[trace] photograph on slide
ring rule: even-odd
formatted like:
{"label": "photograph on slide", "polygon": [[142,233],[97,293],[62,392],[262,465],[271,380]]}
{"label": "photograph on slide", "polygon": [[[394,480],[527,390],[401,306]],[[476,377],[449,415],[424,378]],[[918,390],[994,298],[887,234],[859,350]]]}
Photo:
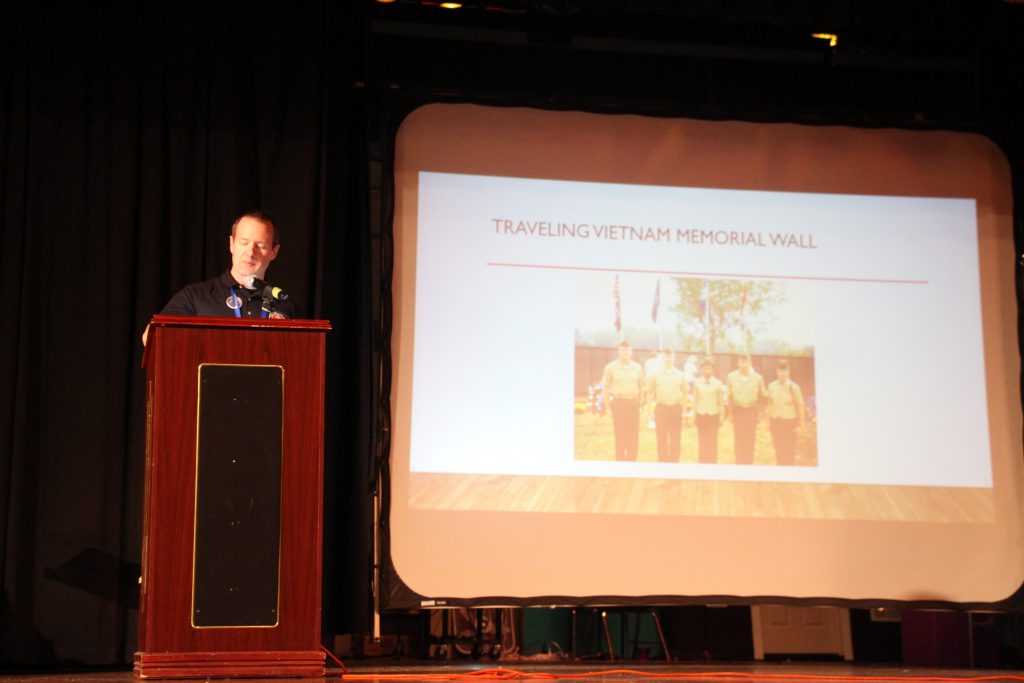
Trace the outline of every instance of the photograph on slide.
{"label": "photograph on slide", "polygon": [[717,279],[622,273],[579,273],[577,279],[575,345],[574,456],[576,460],[818,466],[812,335],[814,314],[808,283],[767,280]]}

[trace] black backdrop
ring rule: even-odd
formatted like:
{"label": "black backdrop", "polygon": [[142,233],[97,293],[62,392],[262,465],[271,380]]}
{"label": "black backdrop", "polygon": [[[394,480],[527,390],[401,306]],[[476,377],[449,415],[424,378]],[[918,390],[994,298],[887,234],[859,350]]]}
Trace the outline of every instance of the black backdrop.
{"label": "black backdrop", "polygon": [[[257,207],[274,214],[282,230],[282,251],[269,273],[273,282],[289,289],[311,317],[329,318],[325,500],[324,634],[369,631],[373,460],[384,441],[375,438],[387,369],[386,249],[387,183],[390,142],[403,113],[426,101],[465,101],[657,115],[980,131],[997,139],[1017,169],[1024,144],[1020,113],[1024,90],[1024,6],[996,0],[848,2],[780,0],[771,3],[641,0],[492,0],[513,11],[456,15],[410,2],[379,6],[370,0],[270,2],[2,0],[0,9],[0,383],[0,669],[127,664],[135,647],[141,531],[144,387],[139,336],[149,317],[182,285],[218,274],[228,267],[227,235],[234,216]],[[841,31],[840,50],[823,49],[808,36],[824,24]],[[1024,192],[1020,172],[1014,172],[1015,198]]]}
{"label": "black backdrop", "polygon": [[370,330],[364,99],[353,86],[364,63],[362,5],[324,2],[268,3],[257,11],[242,3],[152,0],[134,3],[31,2],[0,4],[0,270],[4,320],[0,334],[0,666],[105,665],[130,662],[136,639],[144,448],[144,383],[139,336],[150,316],[182,285],[222,273],[230,264],[227,240],[232,220],[244,210],[261,207],[276,218],[282,231],[281,253],[268,275],[293,293],[309,317],[330,318],[326,520],[325,633],[363,631],[367,613],[369,526],[367,443]]}

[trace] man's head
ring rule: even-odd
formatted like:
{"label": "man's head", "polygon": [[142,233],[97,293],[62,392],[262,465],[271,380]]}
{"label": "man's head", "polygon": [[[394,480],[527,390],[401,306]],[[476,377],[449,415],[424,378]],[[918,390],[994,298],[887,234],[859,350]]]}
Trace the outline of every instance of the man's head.
{"label": "man's head", "polygon": [[668,368],[672,368],[674,364],[675,355],[673,349],[664,349],[660,352],[662,360],[663,367]]}
{"label": "man's head", "polygon": [[622,341],[618,347],[618,356],[621,361],[627,361],[631,359],[632,354],[632,350],[630,344],[626,341]]}
{"label": "man's head", "polygon": [[749,372],[751,365],[751,358],[749,354],[741,354],[737,360],[737,366],[741,374],[746,374]]}
{"label": "man's head", "polygon": [[701,369],[702,373],[705,378],[709,378],[713,375],[714,365],[714,360],[709,356],[707,356],[702,359],[701,364]]}
{"label": "man's head", "polygon": [[779,381],[784,382],[789,380],[790,374],[790,367],[788,361],[784,360],[779,360],[776,367],[777,375]]}
{"label": "man's head", "polygon": [[232,266],[231,273],[240,284],[247,285],[252,277],[263,279],[268,266],[276,258],[279,248],[279,234],[271,217],[263,212],[255,211],[244,214],[234,222],[229,240],[229,247],[232,258]]}

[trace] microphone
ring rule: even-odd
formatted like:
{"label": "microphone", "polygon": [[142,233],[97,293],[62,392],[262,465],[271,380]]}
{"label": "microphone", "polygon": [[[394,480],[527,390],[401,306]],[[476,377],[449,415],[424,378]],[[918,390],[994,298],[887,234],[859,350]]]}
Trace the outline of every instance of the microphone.
{"label": "microphone", "polygon": [[255,289],[262,289],[263,296],[278,300],[283,301],[289,298],[289,294],[279,287],[272,286],[265,282],[257,278],[253,278],[252,282]]}

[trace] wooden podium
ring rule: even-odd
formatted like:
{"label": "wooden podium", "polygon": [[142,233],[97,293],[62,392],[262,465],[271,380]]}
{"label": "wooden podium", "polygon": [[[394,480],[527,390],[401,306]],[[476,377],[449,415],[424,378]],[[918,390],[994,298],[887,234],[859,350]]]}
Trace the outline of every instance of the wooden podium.
{"label": "wooden podium", "polygon": [[323,676],[324,654],[320,647],[321,562],[325,336],[331,325],[325,321],[162,316],[153,317],[143,360],[147,373],[147,446],[138,652],[135,656],[135,674],[149,678],[272,677]]}

